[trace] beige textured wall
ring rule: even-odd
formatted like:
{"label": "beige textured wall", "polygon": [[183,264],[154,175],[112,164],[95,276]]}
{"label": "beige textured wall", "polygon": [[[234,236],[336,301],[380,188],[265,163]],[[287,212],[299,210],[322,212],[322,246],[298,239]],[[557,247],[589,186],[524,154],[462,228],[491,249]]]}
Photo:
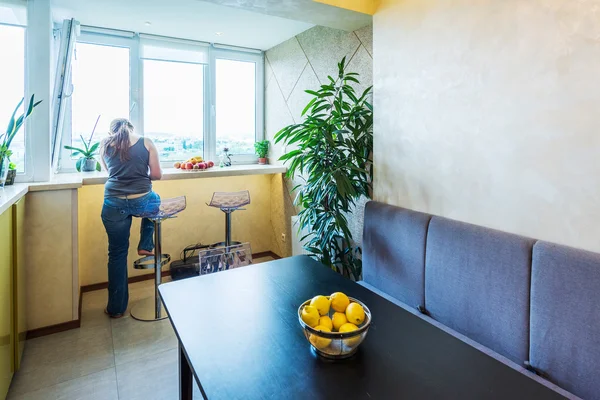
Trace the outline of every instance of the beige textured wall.
{"label": "beige textured wall", "polygon": [[73,320],[73,310],[79,300],[73,298],[73,211],[73,190],[68,190],[34,192],[27,194],[27,206],[25,210],[25,249],[27,253],[25,258],[27,290],[27,326],[29,330],[61,323]]}
{"label": "beige textured wall", "polygon": [[386,0],[374,17],[375,149],[375,198],[381,201],[521,234],[600,252],[600,216],[600,163],[597,158],[600,153],[600,83],[598,67],[600,63],[600,1],[596,0],[455,0]]}
{"label": "beige textured wall", "polygon": [[[373,65],[372,26],[367,26],[354,32],[349,32],[317,26],[271,49],[266,52],[265,81],[265,137],[271,141],[270,163],[280,163],[277,159],[291,149],[286,149],[280,144],[275,144],[273,139],[276,133],[284,127],[302,121],[301,112],[312,97],[305,93],[307,89],[316,90],[323,84],[329,83],[327,75],[337,76],[337,63],[345,56],[349,70],[360,73],[361,85],[356,89],[362,91],[372,84],[373,76],[372,71]],[[278,181],[273,188],[287,197],[273,207],[272,220],[277,222],[273,224],[275,248],[279,249],[281,256],[291,256],[291,244],[288,238],[285,243],[281,239],[281,233],[286,233],[286,237],[290,238],[291,228],[291,218],[297,211],[292,204],[293,200],[290,189],[303,182],[299,177],[293,182],[286,179],[284,183],[287,189],[283,189]],[[362,236],[362,208],[365,204],[361,202],[356,213],[357,218],[351,219],[353,236],[359,240]]]}
{"label": "beige textured wall", "polygon": [[[165,221],[163,225],[163,252],[171,254],[173,259],[179,259],[180,252],[188,245],[197,243],[210,244],[224,240],[224,215],[220,210],[206,206],[215,191],[231,191],[250,190],[251,204],[245,207],[246,211],[237,211],[232,214],[232,239],[251,243],[253,253],[273,250],[273,232],[271,222],[271,175],[250,176],[163,181],[155,182],[154,189],[164,199],[183,195],[187,196],[187,208],[174,219]],[[81,285],[88,285],[107,281],[107,253],[108,243],[106,233],[100,217],[103,199],[104,185],[92,185],[79,188],[79,269]],[[129,258],[129,277],[153,272],[149,270],[133,270],[133,261],[137,259],[137,244],[139,240],[140,219],[134,218],[131,231]]]}

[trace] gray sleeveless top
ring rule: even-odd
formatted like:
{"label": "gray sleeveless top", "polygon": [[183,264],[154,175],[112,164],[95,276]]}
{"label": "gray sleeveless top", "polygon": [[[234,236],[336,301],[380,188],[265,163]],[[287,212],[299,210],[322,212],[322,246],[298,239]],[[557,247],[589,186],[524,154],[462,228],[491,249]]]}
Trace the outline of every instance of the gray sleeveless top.
{"label": "gray sleeveless top", "polygon": [[149,153],[144,144],[144,139],[140,138],[134,145],[129,148],[129,159],[125,161],[121,161],[119,154],[113,148],[108,147],[104,153],[104,160],[108,168],[109,177],[105,185],[105,197],[123,196],[146,193],[152,190],[152,184],[149,175]]}

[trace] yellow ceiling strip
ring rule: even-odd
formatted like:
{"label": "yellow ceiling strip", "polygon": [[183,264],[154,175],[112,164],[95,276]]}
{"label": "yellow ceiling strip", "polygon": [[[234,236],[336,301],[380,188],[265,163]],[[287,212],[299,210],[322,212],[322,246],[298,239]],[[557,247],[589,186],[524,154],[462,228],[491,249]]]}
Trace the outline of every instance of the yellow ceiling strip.
{"label": "yellow ceiling strip", "polygon": [[374,14],[379,6],[380,0],[313,0],[313,1],[337,7],[354,11],[370,15]]}

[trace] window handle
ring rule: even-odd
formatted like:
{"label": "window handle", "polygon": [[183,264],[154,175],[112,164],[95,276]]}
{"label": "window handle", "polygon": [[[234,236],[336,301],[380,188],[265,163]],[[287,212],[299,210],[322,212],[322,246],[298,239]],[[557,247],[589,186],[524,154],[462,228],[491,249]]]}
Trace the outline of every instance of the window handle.
{"label": "window handle", "polygon": [[132,102],[129,112],[131,113],[135,108],[137,105],[138,104],[134,101],[135,102]]}
{"label": "window handle", "polygon": [[213,117],[216,116],[216,110],[215,105],[211,105],[211,114]]}

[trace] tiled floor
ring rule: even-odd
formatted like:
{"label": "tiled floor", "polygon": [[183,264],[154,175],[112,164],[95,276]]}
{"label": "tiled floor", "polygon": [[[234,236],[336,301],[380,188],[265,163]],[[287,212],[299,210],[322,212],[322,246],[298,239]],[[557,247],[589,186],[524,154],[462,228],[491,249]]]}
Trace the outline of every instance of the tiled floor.
{"label": "tiled floor", "polygon": [[[134,320],[128,315],[120,319],[110,319],[102,312],[106,304],[107,290],[84,293],[83,298],[81,328],[27,341],[21,369],[13,379],[8,399],[31,400],[74,400],[79,399],[102,400],[132,400],[136,399],[151,400],[176,400],[178,396],[177,340],[168,320],[149,323]],[[130,307],[140,300],[153,295],[153,280],[130,285]],[[255,263],[268,261],[272,258],[254,259]],[[199,391],[195,386],[194,398],[201,398]]]}

